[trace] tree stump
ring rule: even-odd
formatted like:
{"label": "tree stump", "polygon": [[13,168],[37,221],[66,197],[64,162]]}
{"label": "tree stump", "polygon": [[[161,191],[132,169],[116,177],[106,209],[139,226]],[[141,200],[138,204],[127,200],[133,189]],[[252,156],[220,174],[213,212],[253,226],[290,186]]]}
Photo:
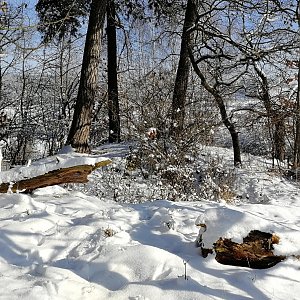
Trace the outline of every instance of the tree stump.
{"label": "tree stump", "polygon": [[278,244],[280,238],[275,235],[257,230],[253,230],[243,239],[243,243],[235,243],[230,239],[226,239],[220,238],[214,245],[214,250],[216,253],[216,260],[221,264],[237,266],[246,267],[257,269],[262,269],[269,268],[275,265],[286,258],[285,256],[275,256],[272,250],[274,249],[273,244]]}

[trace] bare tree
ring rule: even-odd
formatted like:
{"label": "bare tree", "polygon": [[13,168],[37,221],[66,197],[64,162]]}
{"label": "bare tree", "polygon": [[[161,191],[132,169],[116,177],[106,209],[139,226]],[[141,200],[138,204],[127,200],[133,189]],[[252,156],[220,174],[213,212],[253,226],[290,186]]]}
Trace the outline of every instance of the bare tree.
{"label": "bare tree", "polygon": [[[200,10],[204,12],[197,15],[197,24],[189,29],[188,34],[196,30],[200,35],[193,44],[189,43],[188,47],[189,55],[194,70],[200,79],[202,85],[206,91],[212,95],[219,109],[223,124],[226,126],[231,136],[234,154],[234,166],[241,166],[241,156],[239,134],[231,117],[227,112],[225,100],[229,95],[235,93],[231,90],[239,89],[233,85],[241,78],[245,71],[245,68],[235,61],[235,55],[234,50],[230,43],[222,38],[223,36],[219,31],[218,24],[214,24],[213,14],[225,7],[216,7],[210,3],[207,5],[202,3]],[[240,71],[231,72],[234,68]],[[227,27],[225,30],[230,31]]]}
{"label": "bare tree", "polygon": [[241,157],[240,144],[239,140],[239,136],[234,124],[230,116],[228,115],[225,104],[224,99],[220,90],[219,84],[210,85],[207,80],[203,72],[200,69],[191,50],[190,53],[190,57],[194,70],[201,80],[202,85],[214,98],[219,108],[220,113],[223,123],[229,131],[231,136],[234,154],[234,166],[240,166],[242,162]]}
{"label": "bare tree", "polygon": [[235,129],[232,116],[226,113],[225,99],[241,99],[242,95],[246,96],[247,86],[247,77],[253,68],[259,78],[262,92],[260,96],[264,104],[275,132],[272,136],[274,148],[273,154],[281,160],[284,158],[285,139],[283,114],[278,112],[271,104],[270,94],[274,92],[275,86],[269,87],[267,78],[256,65],[259,61],[267,71],[272,64],[276,66],[276,60],[281,53],[292,53],[299,45],[299,38],[297,39],[296,33],[289,21],[288,15],[293,11],[286,3],[282,4],[277,1],[225,1],[202,1],[196,24],[190,31],[196,30],[199,35],[194,44],[190,45],[190,56],[194,69],[200,78],[204,88],[213,95],[218,105],[223,122],[231,134],[235,157],[234,163],[239,164],[240,157],[238,143],[238,133]]}
{"label": "bare tree", "polygon": [[[275,108],[272,103],[271,94],[270,96],[271,91],[268,80],[267,76],[263,73],[255,63],[252,64],[260,80],[260,86],[259,97],[263,103],[267,113],[267,117],[269,121],[269,127],[271,132],[272,146],[272,155],[273,159],[277,159],[282,162],[285,158],[285,119],[286,115]],[[274,128],[274,130],[271,129]]]}

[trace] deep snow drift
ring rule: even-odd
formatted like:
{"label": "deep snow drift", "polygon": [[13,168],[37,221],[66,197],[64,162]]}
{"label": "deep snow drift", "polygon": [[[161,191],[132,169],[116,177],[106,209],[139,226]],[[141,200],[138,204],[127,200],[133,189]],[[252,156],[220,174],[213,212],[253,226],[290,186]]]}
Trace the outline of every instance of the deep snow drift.
{"label": "deep snow drift", "polygon": [[[300,289],[300,260],[293,255],[300,255],[300,191],[297,185],[272,174],[265,173],[257,162],[250,167],[239,171],[237,184],[242,200],[231,204],[208,201],[186,202],[173,202],[165,200],[148,201],[140,204],[118,204],[109,199],[102,199],[57,186],[36,190],[32,195],[18,194],[0,194],[0,299],[112,299],[149,300],[164,299],[260,299],[299,299]],[[195,220],[200,220],[207,225],[207,231],[203,234],[205,246],[209,246],[221,236],[240,241],[251,229],[258,229],[278,234],[281,242],[275,246],[275,253],[291,256],[270,269],[260,270],[221,265],[216,262],[213,254],[203,259],[194,243],[199,231],[195,224]],[[185,266],[187,278],[185,281]]]}

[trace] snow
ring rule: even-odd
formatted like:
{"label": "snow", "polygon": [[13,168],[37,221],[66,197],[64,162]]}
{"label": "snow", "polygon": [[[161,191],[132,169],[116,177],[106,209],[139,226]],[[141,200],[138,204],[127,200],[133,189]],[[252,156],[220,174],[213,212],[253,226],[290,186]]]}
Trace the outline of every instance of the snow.
{"label": "snow", "polygon": [[[300,255],[300,205],[299,186],[267,171],[257,159],[249,156],[249,165],[236,171],[237,189],[241,196],[240,200],[232,203],[209,201],[205,199],[195,202],[173,202],[166,200],[149,201],[137,204],[125,203],[119,204],[110,199],[91,196],[60,186],[54,186],[36,190],[31,194],[0,194],[0,299],[52,299],[56,300],[71,299],[117,299],[142,300],[171,299],[189,300],[196,299],[297,299],[300,292],[300,260],[294,256]],[[287,259],[271,268],[262,270],[222,265],[215,261],[213,254],[204,259],[194,245],[200,228],[195,225],[202,223],[208,227],[202,234],[205,247],[210,247],[220,237],[227,237],[239,242],[251,230],[256,229],[274,233],[280,237],[280,243],[274,247],[276,254],[288,255]],[[87,157],[67,151],[58,155],[60,165],[91,163]],[[36,175],[40,168],[51,168],[56,164],[55,159],[50,158],[38,163],[34,162],[27,167],[22,167],[22,172]],[[97,157],[98,160],[124,156],[124,151],[120,148],[107,146]],[[211,148],[212,153],[220,152],[231,155],[230,150]]]}
{"label": "snow", "polygon": [[85,165],[89,165],[94,166],[98,163],[106,161],[110,164],[110,160],[99,155],[85,155],[76,153],[70,149],[72,148],[65,147],[60,154],[42,159],[35,162],[29,161],[26,166],[19,166],[13,169],[6,171],[0,172],[0,184],[5,183],[16,182],[22,180],[39,176],[55,170],[76,166]]}

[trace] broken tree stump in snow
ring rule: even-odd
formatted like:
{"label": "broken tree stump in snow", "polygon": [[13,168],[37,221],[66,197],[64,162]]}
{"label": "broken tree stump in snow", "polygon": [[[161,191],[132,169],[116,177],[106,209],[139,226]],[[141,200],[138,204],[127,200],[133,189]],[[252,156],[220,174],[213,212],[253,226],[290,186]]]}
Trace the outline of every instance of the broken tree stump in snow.
{"label": "broken tree stump in snow", "polygon": [[285,256],[278,256],[274,255],[273,250],[273,244],[277,244],[279,242],[279,238],[275,235],[257,230],[253,230],[243,239],[243,243],[235,243],[230,239],[226,239],[220,238],[214,245],[214,250],[216,254],[216,259],[219,263],[227,265],[239,266],[252,268],[257,269],[263,269],[271,267],[275,265],[286,258]]}
{"label": "broken tree stump in snow", "polygon": [[94,156],[80,156],[75,154],[73,155],[60,155],[48,158],[44,160],[38,161],[29,166],[16,167],[8,171],[2,172],[0,174],[0,179],[3,183],[0,183],[0,193],[13,192],[29,192],[35,189],[55,185],[69,183],[84,183],[88,182],[88,175],[95,169],[108,165],[111,161],[111,159]]}

